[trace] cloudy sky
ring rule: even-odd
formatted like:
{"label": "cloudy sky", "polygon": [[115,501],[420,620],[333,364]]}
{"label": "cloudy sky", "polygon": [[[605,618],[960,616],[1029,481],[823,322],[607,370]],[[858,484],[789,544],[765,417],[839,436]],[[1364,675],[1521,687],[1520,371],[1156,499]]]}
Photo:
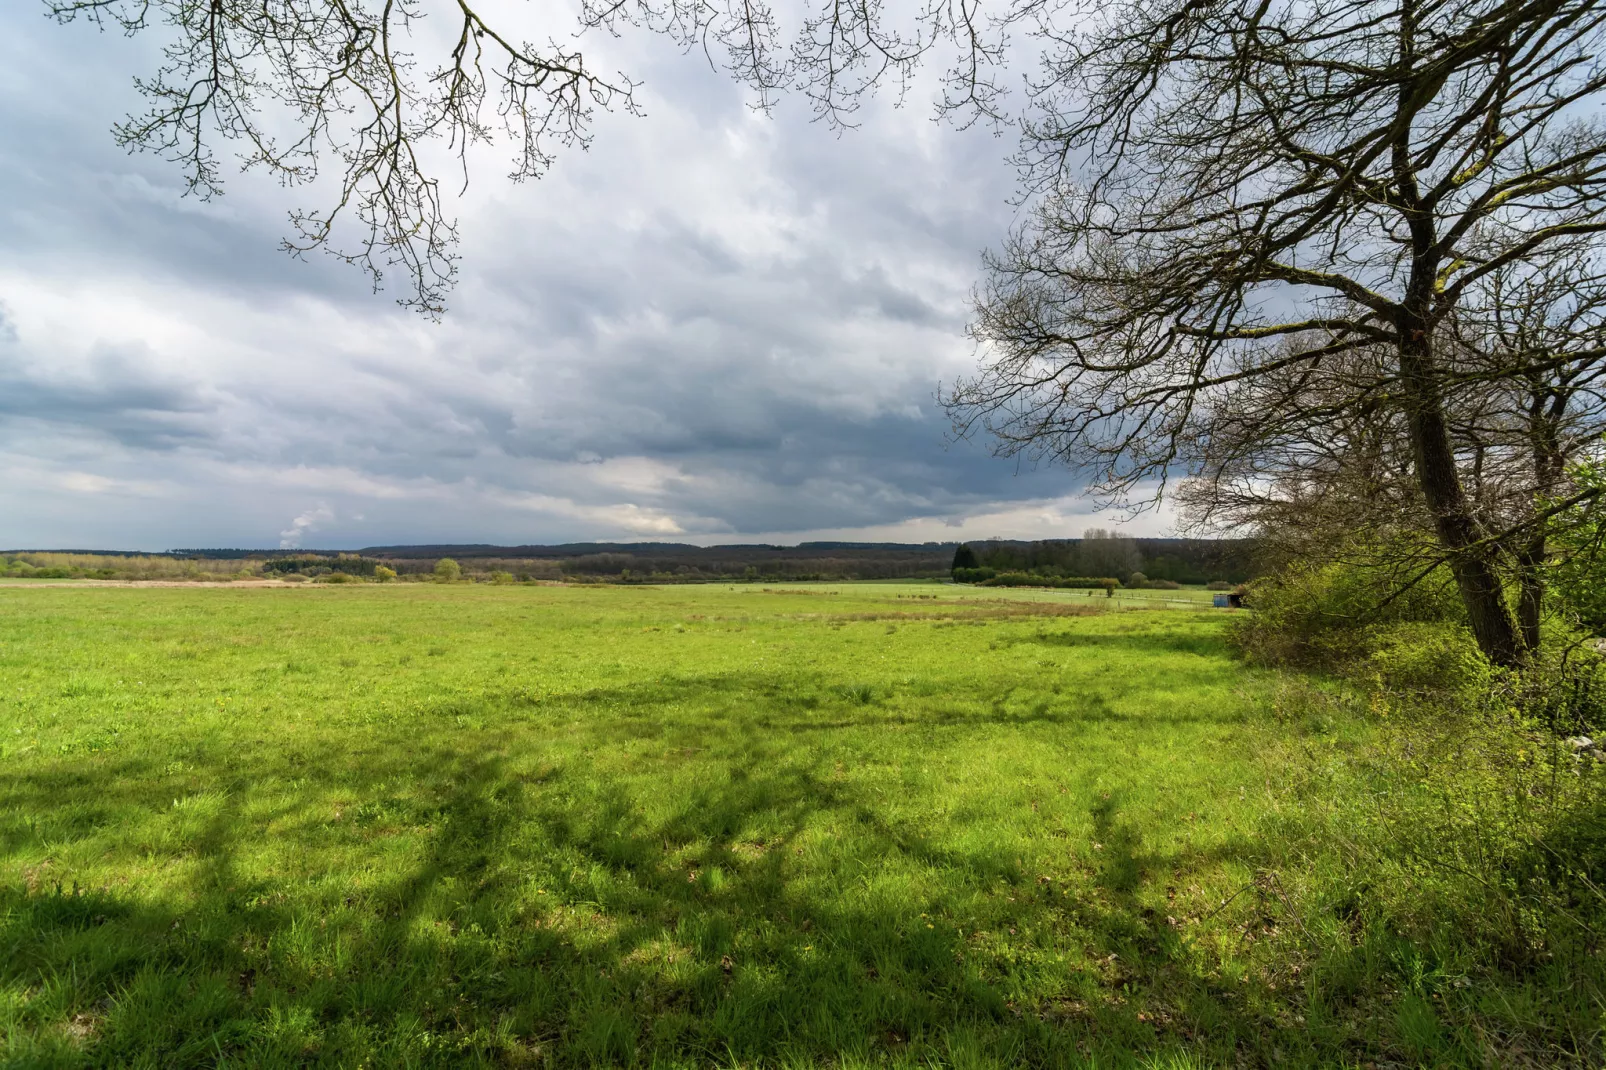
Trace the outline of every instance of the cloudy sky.
{"label": "cloudy sky", "polygon": [[[184,197],[175,167],[117,149],[108,128],[138,104],[130,79],[150,69],[157,42],[49,23],[34,0],[0,4],[0,546],[120,548],[299,545],[332,548],[411,542],[928,540],[1076,535],[1095,518],[1070,472],[1024,470],[978,443],[950,443],[935,392],[975,364],[963,327],[982,251],[999,241],[1014,217],[1008,138],[936,124],[923,106],[872,105],[860,130],[836,136],[792,99],[765,118],[704,61],[645,35],[606,45],[644,85],[645,118],[602,115],[591,151],[565,153],[540,183],[510,184],[504,158],[482,157],[454,211],[461,225],[462,277],[443,323],[424,321],[330,257],[298,262],[275,250],[299,194],[247,175],[211,204]],[[1128,530],[1158,534],[1164,517],[1147,517]]]}

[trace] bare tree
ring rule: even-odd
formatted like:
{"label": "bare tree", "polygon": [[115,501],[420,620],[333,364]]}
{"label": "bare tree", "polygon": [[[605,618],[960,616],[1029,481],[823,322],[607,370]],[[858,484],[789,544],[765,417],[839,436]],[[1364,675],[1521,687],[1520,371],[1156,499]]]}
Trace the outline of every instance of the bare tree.
{"label": "bare tree", "polygon": [[1539,641],[1548,539],[1557,519],[1551,507],[1556,500],[1579,490],[1568,483],[1571,467],[1597,449],[1606,420],[1606,271],[1594,242],[1582,237],[1565,240],[1527,261],[1508,263],[1492,273],[1449,322],[1453,365],[1465,381],[1461,412],[1452,418],[1452,435],[1465,459],[1466,481],[1489,528],[1510,534],[1503,542],[1519,586],[1518,619],[1525,648],[1534,649]]}
{"label": "bare tree", "polygon": [[[327,170],[337,175],[338,189],[323,207],[295,212],[285,248],[296,254],[322,249],[366,270],[378,286],[387,269],[400,272],[409,292],[403,303],[438,316],[456,273],[456,230],[428,161],[431,142],[443,143],[463,165],[470,146],[503,137],[513,144],[512,178],[539,178],[560,148],[589,145],[596,108],[637,111],[637,83],[623,73],[598,73],[579,46],[585,35],[637,28],[666,35],[685,50],[699,50],[754,90],[757,107],[768,108],[787,87],[805,92],[825,122],[850,127],[864,95],[888,80],[904,86],[934,50],[947,49],[946,95],[939,109],[964,121],[1001,118],[1002,90],[996,78],[1009,27],[1042,0],[984,20],[978,0],[931,0],[900,27],[889,25],[880,0],[831,0],[800,19],[794,35],[784,34],[773,9],[762,0],[576,0],[574,37],[539,45],[502,31],[517,5],[504,0],[490,19],[466,0],[43,0],[48,13],[63,23],[80,20],[132,34],[149,30],[166,36],[161,67],[135,83],[150,107],[115,127],[116,140],[129,148],[159,153],[183,168],[190,192],[206,199],[222,191],[218,142],[239,147],[242,167],[264,169],[288,185],[305,185]],[[429,15],[450,20],[437,54],[421,58],[413,49],[433,39],[416,32]]]}
{"label": "bare tree", "polygon": [[1094,577],[1111,577],[1124,580],[1142,566],[1142,558],[1135,540],[1111,530],[1096,527],[1084,530],[1078,549],[1079,568],[1084,575]]}
{"label": "bare tree", "polygon": [[[1171,492],[1184,526],[1196,532],[1255,532],[1262,559],[1270,563],[1346,558],[1357,550],[1373,565],[1376,553],[1407,554],[1426,532],[1431,547],[1431,522],[1414,477],[1401,415],[1378,396],[1387,374],[1386,358],[1375,349],[1361,349],[1327,359],[1314,369],[1290,362],[1223,387],[1202,400],[1192,416],[1188,443],[1189,473]],[[1298,343],[1284,343],[1284,351],[1297,351]]]}
{"label": "bare tree", "polygon": [[[1200,532],[1253,531],[1267,561],[1349,560],[1391,576],[1397,594],[1423,580],[1448,557],[1436,544],[1433,520],[1414,474],[1404,415],[1377,398],[1387,377],[1386,353],[1364,350],[1328,360],[1317,375],[1295,365],[1240,382],[1201,406],[1194,419],[1194,472],[1172,492],[1185,526]],[[1606,360],[1594,355],[1563,361],[1496,348],[1502,339],[1480,332],[1476,339],[1487,349],[1454,349],[1447,363],[1466,380],[1446,405],[1457,466],[1479,518],[1502,551],[1497,566],[1518,594],[1517,613],[1524,651],[1538,647],[1551,535],[1581,514],[1553,509],[1557,502],[1596,492],[1573,485],[1574,465],[1597,454],[1605,415],[1600,391]],[[1524,311],[1536,318],[1550,310],[1540,303]],[[1567,291],[1570,305],[1579,291]]]}
{"label": "bare tree", "polygon": [[[1179,484],[1175,495],[1188,525],[1200,530],[1255,529],[1270,552],[1288,560],[1360,554],[1369,565],[1387,565],[1406,582],[1443,557],[1432,549],[1433,521],[1413,472],[1408,429],[1402,409],[1389,401],[1394,384],[1392,354],[1380,345],[1328,357],[1315,365],[1292,360],[1214,391],[1195,408],[1190,435],[1191,477]],[[1497,270],[1448,320],[1440,363],[1457,388],[1445,396],[1446,416],[1457,467],[1476,513],[1504,553],[1499,563],[1518,589],[1518,618],[1524,649],[1537,647],[1550,533],[1560,522],[1549,506],[1576,491],[1569,474],[1576,463],[1597,452],[1606,417],[1601,385],[1606,376],[1606,287],[1592,242],[1575,238],[1530,261]],[[1297,353],[1305,342],[1284,342],[1282,356]]]}
{"label": "bare tree", "polygon": [[[1397,436],[1378,457],[1391,465],[1403,458],[1454,574],[1480,647],[1497,664],[1520,664],[1523,642],[1501,586],[1505,541],[1481,513],[1458,459],[1452,411],[1461,392],[1491,376],[1451,361],[1455,318],[1509,270],[1606,229],[1606,132],[1592,114],[1606,82],[1598,56],[1605,13],[1590,0],[1166,0],[1105,6],[1096,22],[1049,60],[1023,162],[1041,194],[1031,218],[990,262],[976,325],[985,363],[949,400],[962,432],[985,426],[1008,452],[1025,452],[1091,470],[1107,495],[1127,498],[1201,462],[1212,443],[1200,435],[1199,412],[1241,382],[1279,383],[1245,419],[1265,420],[1268,439],[1380,406],[1396,417],[1373,426]],[[1361,349],[1380,361],[1362,382],[1339,383],[1307,412],[1300,391]]]}

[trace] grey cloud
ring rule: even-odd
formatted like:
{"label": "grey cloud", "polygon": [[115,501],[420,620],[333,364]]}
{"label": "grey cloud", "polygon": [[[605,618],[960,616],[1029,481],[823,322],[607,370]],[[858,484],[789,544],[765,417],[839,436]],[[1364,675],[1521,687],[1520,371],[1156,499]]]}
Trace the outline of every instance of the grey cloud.
{"label": "grey cloud", "polygon": [[199,385],[151,372],[158,363],[148,347],[101,344],[90,351],[84,366],[75,372],[57,369],[43,374],[15,363],[15,343],[0,344],[0,420],[48,421],[102,433],[127,446],[148,450],[167,450],[208,440],[213,435],[208,417],[216,412],[216,404],[207,399]]}
{"label": "grey cloud", "polygon": [[[288,205],[306,200],[246,176],[211,206],[178,197],[178,176],[159,161],[120,154],[105,128],[133,103],[125,85],[142,60],[119,38],[92,39],[8,9],[0,18],[27,68],[0,88],[0,290],[13,308],[0,322],[0,448],[36,482],[0,501],[0,543],[41,542],[52,532],[171,545],[207,542],[268,545],[318,519],[320,543],[637,537],[649,527],[734,534],[891,526],[915,517],[954,518],[1070,494],[1076,485],[1064,471],[1017,471],[976,444],[949,445],[933,392],[973,360],[962,331],[980,252],[1009,226],[1011,175],[995,138],[931,129],[922,116],[877,105],[863,130],[836,138],[789,101],[773,120],[754,120],[730,82],[648,40],[619,63],[647,76],[649,118],[606,117],[592,152],[566,154],[542,183],[512,188],[480,165],[461,209],[465,274],[445,324],[426,325],[370,293],[362,276],[321,256],[300,264],[275,251]],[[138,518],[109,503],[143,479]],[[50,305],[24,308],[13,291]]]}

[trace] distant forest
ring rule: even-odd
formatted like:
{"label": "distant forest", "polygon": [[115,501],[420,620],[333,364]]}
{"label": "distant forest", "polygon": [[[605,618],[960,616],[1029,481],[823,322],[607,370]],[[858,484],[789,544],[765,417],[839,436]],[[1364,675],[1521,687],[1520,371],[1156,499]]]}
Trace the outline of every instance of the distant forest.
{"label": "distant forest", "polygon": [[[890,543],[810,542],[791,547],[761,544],[702,547],[685,544],[653,542],[502,546],[480,544],[381,546],[356,551],[362,558],[381,561],[404,577],[431,573],[437,560],[448,557],[460,563],[466,576],[509,574],[515,579],[642,583],[939,578],[950,575],[960,543]],[[1124,580],[1135,571],[1151,579],[1197,584],[1220,580],[1239,583],[1255,574],[1255,545],[1252,540],[1136,539],[1110,537],[1035,541],[989,540],[967,543],[980,564],[1000,571],[1013,570],[1049,575],[1109,576]],[[284,557],[337,556],[335,551],[299,550],[188,549],[172,551],[174,557],[222,560],[260,560]]]}
{"label": "distant forest", "polygon": [[1111,577],[1124,582],[1136,572],[1150,580],[1183,584],[1203,584],[1215,581],[1242,583],[1256,574],[1256,543],[1252,540],[1158,539],[1126,538],[1106,533],[1091,538],[1033,541],[989,540],[967,544],[974,554],[977,565],[1002,572],[1024,572],[1047,576]]}

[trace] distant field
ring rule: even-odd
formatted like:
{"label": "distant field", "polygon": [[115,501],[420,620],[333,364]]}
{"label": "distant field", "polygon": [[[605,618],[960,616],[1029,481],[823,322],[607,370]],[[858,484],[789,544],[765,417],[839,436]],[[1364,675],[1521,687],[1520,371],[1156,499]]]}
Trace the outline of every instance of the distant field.
{"label": "distant field", "polygon": [[[0,591],[0,1032],[5,1060],[26,1065],[1007,1065],[1216,1064],[1251,1050],[1318,1065],[1343,1052],[1344,1025],[1296,1022],[1253,935],[1250,883],[1267,852],[1257,831],[1280,803],[1262,757],[1289,729],[1258,712],[1269,683],[1229,659],[1220,634],[1225,611],[1142,608],[1138,599],[1207,592],[1134,592],[1125,597],[917,585],[518,587],[404,585],[288,589],[9,587]],[[1360,728],[1327,724],[1330,746]]]}

